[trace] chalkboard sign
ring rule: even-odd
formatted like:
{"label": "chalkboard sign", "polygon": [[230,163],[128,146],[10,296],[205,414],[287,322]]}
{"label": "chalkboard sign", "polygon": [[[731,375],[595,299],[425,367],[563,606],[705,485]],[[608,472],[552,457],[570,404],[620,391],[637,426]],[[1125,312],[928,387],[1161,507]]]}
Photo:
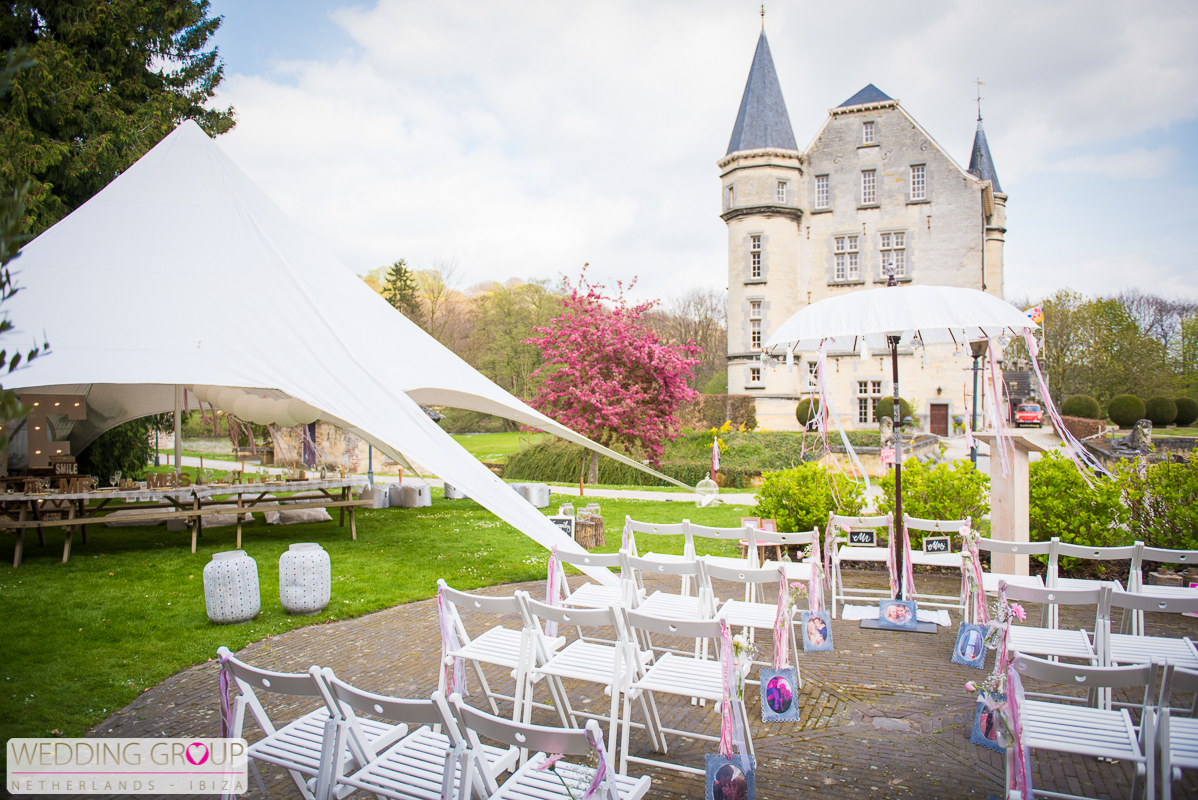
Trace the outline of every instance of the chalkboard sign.
{"label": "chalkboard sign", "polygon": [[950,537],[924,537],[923,542],[924,552],[929,553],[949,553],[951,550],[951,541]]}
{"label": "chalkboard sign", "polygon": [[575,538],[575,516],[572,515],[568,516],[552,516],[548,517],[549,521],[556,526],[572,540]]}
{"label": "chalkboard sign", "polygon": [[848,544],[852,546],[864,546],[877,547],[877,532],[873,529],[862,529],[860,530],[850,530],[848,536]]}

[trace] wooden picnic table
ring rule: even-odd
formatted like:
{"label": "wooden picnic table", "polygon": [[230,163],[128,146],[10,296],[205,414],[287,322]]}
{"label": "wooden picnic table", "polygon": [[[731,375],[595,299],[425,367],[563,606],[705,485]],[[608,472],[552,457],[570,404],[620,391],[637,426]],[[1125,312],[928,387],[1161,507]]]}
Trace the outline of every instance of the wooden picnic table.
{"label": "wooden picnic table", "polygon": [[[353,500],[351,491],[368,485],[365,478],[352,477],[336,480],[268,481],[259,483],[194,485],[185,487],[126,490],[97,490],[81,493],[0,493],[0,527],[16,533],[13,567],[18,567],[22,561],[25,531],[35,527],[40,544],[45,545],[44,528],[61,526],[65,532],[62,563],[69,561],[74,529],[80,527],[84,545],[88,543],[88,523],[101,521],[112,512],[133,509],[151,512],[137,515],[138,520],[166,521],[180,519],[191,520],[191,552],[196,553],[198,539],[202,534],[204,516],[236,513],[236,547],[241,548],[242,515],[262,502],[275,502],[270,496],[282,492],[293,493],[282,499],[287,502],[279,510],[296,510],[320,508],[339,508],[339,525],[344,526],[348,509],[351,538],[356,540],[356,508],[373,504],[368,500]],[[235,508],[228,505],[235,497]]]}

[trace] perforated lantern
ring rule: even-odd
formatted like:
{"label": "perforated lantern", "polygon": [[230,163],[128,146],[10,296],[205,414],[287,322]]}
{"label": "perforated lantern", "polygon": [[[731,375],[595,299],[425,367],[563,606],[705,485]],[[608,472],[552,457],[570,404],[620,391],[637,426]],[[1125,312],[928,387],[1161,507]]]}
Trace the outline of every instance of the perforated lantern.
{"label": "perforated lantern", "polygon": [[212,622],[220,624],[237,623],[252,620],[258,613],[261,606],[257,567],[255,561],[242,550],[216,552],[203,571],[204,586],[207,615]]}
{"label": "perforated lantern", "polygon": [[317,543],[299,543],[290,545],[289,550],[281,555],[279,565],[280,603],[288,613],[301,615],[316,614],[325,608],[329,602],[331,589],[331,564],[329,554]]}

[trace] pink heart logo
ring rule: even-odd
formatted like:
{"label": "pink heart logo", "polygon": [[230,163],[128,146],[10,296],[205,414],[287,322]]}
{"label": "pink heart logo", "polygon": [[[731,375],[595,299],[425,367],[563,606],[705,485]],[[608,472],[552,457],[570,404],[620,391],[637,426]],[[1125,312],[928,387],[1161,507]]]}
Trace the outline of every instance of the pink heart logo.
{"label": "pink heart logo", "polygon": [[[185,755],[189,763],[196,766],[200,766],[208,760],[209,756],[209,752],[206,745],[197,742],[190,745],[186,748]],[[199,755],[193,757],[193,750]]]}

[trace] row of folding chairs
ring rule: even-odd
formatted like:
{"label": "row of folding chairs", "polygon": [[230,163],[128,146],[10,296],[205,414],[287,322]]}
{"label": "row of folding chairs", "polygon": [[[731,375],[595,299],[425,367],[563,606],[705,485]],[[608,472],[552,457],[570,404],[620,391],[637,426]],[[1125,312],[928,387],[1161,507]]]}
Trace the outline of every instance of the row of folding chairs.
{"label": "row of folding chairs", "polygon": [[[669,753],[669,736],[715,741],[719,738],[705,733],[665,727],[658,709],[657,695],[672,695],[704,705],[721,702],[723,687],[718,644],[723,627],[773,631],[778,604],[731,600],[717,611],[712,602],[702,608],[677,606],[674,601],[697,599],[675,595],[672,600],[658,602],[662,593],[651,595],[638,605],[624,604],[618,592],[606,603],[589,598],[590,605],[548,604],[519,591],[510,597],[488,597],[455,590],[440,581],[439,592],[460,646],[446,653],[447,662],[469,662],[494,713],[499,714],[497,701],[511,700],[513,718],[529,721],[535,707],[556,713],[563,727],[578,727],[580,718],[606,723],[609,741],[619,744],[619,771],[625,775],[629,761],[700,774],[703,770],[630,754],[631,730],[643,731],[653,752]],[[643,560],[623,551],[615,555],[628,571],[662,569],[671,575],[688,574],[701,586],[699,596],[711,599],[710,578],[741,583],[780,583],[779,568],[735,569],[701,558],[695,563]],[[566,680],[600,687],[607,699],[607,714],[583,710],[570,701]],[[471,636],[461,612],[466,609],[516,622],[517,628],[498,625]],[[516,687],[511,695],[498,694],[486,680],[483,666],[495,665],[514,675]],[[608,567],[607,556],[559,554],[559,558]],[[537,703],[535,693],[540,683],[546,683],[549,703]],[[556,631],[575,627],[579,635],[568,643]],[[797,638],[793,622],[788,632],[790,648],[797,653]],[[442,669],[442,691],[446,690],[447,672]],[[741,714],[748,718],[741,700]]]}
{"label": "row of folding chairs", "polygon": [[[1023,744],[1032,751],[1051,751],[1100,758],[1131,765],[1132,773],[1131,797],[1135,797],[1141,783],[1147,800],[1155,798],[1158,774],[1161,794],[1166,800],[1172,797],[1173,783],[1181,779],[1181,769],[1198,769],[1198,718],[1194,714],[1197,701],[1182,709],[1170,707],[1175,694],[1198,697],[1198,671],[1181,668],[1170,662],[1154,660],[1127,666],[1099,666],[1066,664],[1019,654],[1013,663],[1022,683],[1025,678],[1066,688],[1068,695],[1027,692],[1017,705]],[[1120,708],[1082,703],[1087,695],[1109,695],[1119,689],[1133,697],[1143,691],[1137,702],[1120,704]],[[1013,786],[1012,775],[1021,768],[1022,754],[1008,744],[1006,755],[1007,787]],[[1028,762],[1026,788],[1039,796],[1078,798],[1083,796],[1032,787],[1032,771]],[[1072,703],[1052,702],[1056,699],[1076,701]]]}
{"label": "row of folding chairs", "polygon": [[[218,649],[223,669],[228,671],[236,688],[228,735],[236,739],[246,735],[247,709],[263,735],[250,744],[247,752],[264,796],[257,761],[286,769],[305,800],[339,800],[359,790],[398,800],[533,798],[580,797],[597,781],[597,797],[606,800],[633,800],[646,796],[650,787],[650,777],[630,778],[617,773],[597,723],[591,722],[580,728],[547,727],[504,719],[466,705],[459,694],[433,693],[429,699],[396,698],[363,690],[338,679],[331,669],[312,666],[305,674],[268,671],[240,661],[225,647]],[[271,719],[259,695],[279,695],[289,701],[318,698],[322,706],[286,723]],[[551,773],[544,769],[550,754],[561,754]],[[605,765],[599,779],[591,763]]]}

